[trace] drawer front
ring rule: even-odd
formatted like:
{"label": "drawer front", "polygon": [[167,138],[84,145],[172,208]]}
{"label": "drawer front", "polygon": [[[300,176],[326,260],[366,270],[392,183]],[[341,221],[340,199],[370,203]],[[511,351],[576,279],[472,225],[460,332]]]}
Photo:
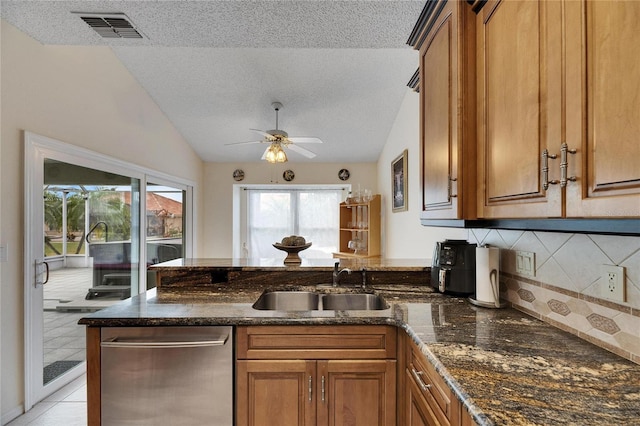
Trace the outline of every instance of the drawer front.
{"label": "drawer front", "polygon": [[[450,419],[455,415],[452,408],[452,395],[451,391],[432,365],[425,358],[418,348],[412,343],[412,349],[410,355],[410,360],[408,366],[408,372],[412,377],[418,386],[422,395],[432,408],[442,424],[448,424]],[[419,382],[421,381],[424,386]]]}
{"label": "drawer front", "polygon": [[420,386],[416,381],[408,368],[405,373],[405,379],[407,384],[405,406],[406,425],[417,426],[449,426],[450,423],[442,411],[436,406],[426,400],[423,392]]}
{"label": "drawer front", "polygon": [[237,359],[243,359],[396,359],[396,328],[389,326],[339,326],[245,326],[237,328]]}

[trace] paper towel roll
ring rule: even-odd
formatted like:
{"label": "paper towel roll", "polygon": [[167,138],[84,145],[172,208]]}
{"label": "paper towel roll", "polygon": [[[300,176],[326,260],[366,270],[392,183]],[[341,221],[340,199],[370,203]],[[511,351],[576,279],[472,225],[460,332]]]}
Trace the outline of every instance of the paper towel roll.
{"label": "paper towel roll", "polygon": [[500,307],[499,296],[499,271],[500,251],[498,247],[476,247],[476,301],[494,305]]}

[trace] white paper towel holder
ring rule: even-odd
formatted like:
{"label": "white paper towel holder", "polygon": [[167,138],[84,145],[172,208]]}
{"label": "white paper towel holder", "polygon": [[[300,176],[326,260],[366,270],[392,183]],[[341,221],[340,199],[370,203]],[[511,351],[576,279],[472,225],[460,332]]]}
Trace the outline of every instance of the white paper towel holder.
{"label": "white paper towel holder", "polygon": [[478,301],[472,297],[468,297],[469,302],[472,304],[480,307],[497,309],[498,308],[504,308],[508,306],[508,303],[505,301],[500,301],[498,306],[492,303]]}
{"label": "white paper towel holder", "polygon": [[[499,271],[499,249],[487,246],[476,247],[476,297],[469,297],[468,301],[474,305],[487,308],[505,308],[509,303],[500,300],[500,294]],[[480,297],[478,287],[481,283],[483,284],[482,293],[482,297]],[[483,264],[484,268],[480,268],[479,262]],[[487,297],[487,289],[491,296]],[[487,300],[488,299],[493,299],[493,301]],[[487,267],[490,269],[485,269]]]}

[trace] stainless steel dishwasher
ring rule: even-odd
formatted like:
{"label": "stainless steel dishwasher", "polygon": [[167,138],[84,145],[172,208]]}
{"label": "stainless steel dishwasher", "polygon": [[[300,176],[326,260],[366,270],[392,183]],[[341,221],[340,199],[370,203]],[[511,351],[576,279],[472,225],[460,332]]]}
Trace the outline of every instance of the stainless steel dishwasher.
{"label": "stainless steel dishwasher", "polygon": [[233,422],[233,348],[232,327],[193,326],[189,327],[123,327],[103,328],[101,336],[101,417],[103,426],[152,425],[184,425],[231,426]]}

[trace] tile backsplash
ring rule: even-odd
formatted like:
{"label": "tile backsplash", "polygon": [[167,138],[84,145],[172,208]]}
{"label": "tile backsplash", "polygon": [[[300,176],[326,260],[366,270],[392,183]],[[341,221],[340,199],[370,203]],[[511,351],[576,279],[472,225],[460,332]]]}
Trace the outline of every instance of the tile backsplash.
{"label": "tile backsplash", "polygon": [[[640,364],[640,237],[528,231],[472,229],[469,234],[469,242],[501,248],[500,276],[502,297],[512,303],[514,307],[635,362]],[[600,296],[605,283],[601,276],[601,265],[618,265],[626,268],[626,302],[615,302]],[[528,277],[516,273],[516,252],[520,250],[535,253],[535,277]]]}

